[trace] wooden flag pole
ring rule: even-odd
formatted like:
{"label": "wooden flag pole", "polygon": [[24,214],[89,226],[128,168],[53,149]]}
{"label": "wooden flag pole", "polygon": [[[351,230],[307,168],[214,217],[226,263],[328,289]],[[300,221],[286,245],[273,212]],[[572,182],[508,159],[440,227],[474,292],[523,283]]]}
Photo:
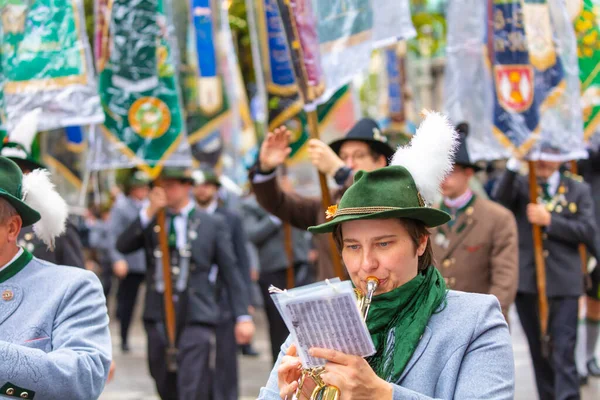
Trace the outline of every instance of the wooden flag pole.
{"label": "wooden flag pole", "polygon": [[[277,0],[277,4],[285,33],[293,69],[298,87],[305,105],[305,109],[307,116],[309,130],[311,138],[320,139],[318,118],[314,101],[323,92],[324,88],[321,82],[314,82],[309,77],[309,73],[307,70],[306,55],[294,16],[294,8],[290,0]],[[341,279],[345,278],[344,269],[334,241],[332,235],[329,233],[329,241],[331,256],[336,276]],[[323,213],[332,205],[331,196],[328,186],[326,177],[323,173],[319,172],[319,178],[322,196]],[[318,62],[318,58],[313,56],[319,49],[312,49],[313,53],[308,53],[312,63]]]}
{"label": "wooden flag pole", "polygon": [[286,272],[286,288],[291,289],[295,287],[294,261],[293,247],[292,226],[288,223],[283,223],[284,237],[284,241],[285,249],[288,261],[288,266]]}
{"label": "wooden flag pole", "polygon": [[175,308],[173,298],[173,292],[168,241],[166,227],[166,213],[165,209],[161,209],[157,214],[158,236],[160,249],[162,256],[162,267],[164,287],[163,300],[164,298],[164,305],[165,325],[167,336],[167,342],[166,356],[167,368],[169,372],[177,372],[177,349],[175,345],[176,331],[176,323]]}
{"label": "wooden flag pole", "polygon": [[[335,274],[341,280],[345,279],[344,269],[339,254],[332,235],[328,234],[329,245]],[[331,195],[329,190],[326,176],[321,172],[319,172],[319,178],[322,196],[321,197],[323,212],[328,209],[328,207],[332,205]],[[319,139],[319,129],[317,112],[316,109],[307,111],[307,115],[309,130],[311,138]]]}
{"label": "wooden flag pole", "polygon": [[[579,252],[581,260],[582,266],[582,272],[585,278],[588,272],[587,267],[587,251],[585,246],[582,242],[579,245]],[[570,164],[572,174],[578,174],[578,168],[576,160],[572,160]]]}
{"label": "wooden flag pole", "polygon": [[[532,225],[533,231],[534,252],[536,272],[536,276],[538,295],[538,302],[542,344],[542,348],[547,355],[548,348],[548,336],[547,332],[548,322],[548,302],[546,292],[546,276],[545,261],[543,251],[543,244],[542,231],[540,225]],[[537,203],[538,189],[537,177],[535,171],[535,161],[529,161],[529,177],[530,199],[530,203]]]}

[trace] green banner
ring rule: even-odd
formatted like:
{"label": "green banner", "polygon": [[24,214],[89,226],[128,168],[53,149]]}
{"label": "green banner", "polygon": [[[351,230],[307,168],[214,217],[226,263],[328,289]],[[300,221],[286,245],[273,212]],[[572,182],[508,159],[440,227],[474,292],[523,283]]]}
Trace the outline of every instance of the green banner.
{"label": "green banner", "polygon": [[582,9],[575,19],[574,24],[577,37],[579,64],[584,122],[585,139],[588,140],[596,131],[600,122],[600,12],[600,0],[583,0]]}
{"label": "green banner", "polygon": [[119,147],[127,156],[140,162],[139,167],[145,170],[151,177],[158,175],[162,166],[172,153],[176,151],[185,135],[180,93],[170,41],[164,0],[141,0],[134,2],[123,0],[114,0],[108,7],[110,24],[103,39],[109,43],[98,64],[101,68],[99,80],[99,87],[106,120],[103,126],[103,132],[112,141],[122,143]]}
{"label": "green banner", "polygon": [[49,90],[76,83],[87,84],[85,54],[80,45],[78,31],[80,22],[75,2],[71,0],[39,0],[32,3],[20,0],[5,0],[0,3],[2,10],[2,70],[7,80],[3,90],[7,94],[33,90]]}

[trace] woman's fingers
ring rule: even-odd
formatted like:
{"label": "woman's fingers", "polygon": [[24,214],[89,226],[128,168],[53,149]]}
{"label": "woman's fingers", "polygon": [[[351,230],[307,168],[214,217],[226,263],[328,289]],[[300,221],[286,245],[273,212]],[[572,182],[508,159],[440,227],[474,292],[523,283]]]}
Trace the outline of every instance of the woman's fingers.
{"label": "woman's fingers", "polygon": [[285,385],[283,389],[280,390],[280,396],[282,399],[286,399],[291,400],[293,395],[296,391],[298,387],[298,381],[294,381],[289,384]]}

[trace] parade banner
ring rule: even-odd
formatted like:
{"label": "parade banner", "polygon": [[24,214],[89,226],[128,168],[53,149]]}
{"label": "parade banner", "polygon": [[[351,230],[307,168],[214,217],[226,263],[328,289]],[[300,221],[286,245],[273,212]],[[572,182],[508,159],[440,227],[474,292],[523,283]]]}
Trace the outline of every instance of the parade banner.
{"label": "parade banner", "polygon": [[341,87],[351,81],[354,76],[367,68],[372,50],[390,45],[401,39],[413,37],[415,33],[410,17],[410,10],[408,0],[397,1],[387,0],[357,0],[353,2],[328,2],[312,0],[295,0],[291,1],[277,0],[279,14],[282,19],[293,23],[283,24],[283,29],[290,40],[298,40],[299,46],[289,49],[294,73],[299,82],[306,82],[306,87],[299,87],[305,103],[324,103]]}
{"label": "parade banner", "polygon": [[221,173],[233,180],[236,184],[243,185],[247,180],[247,171],[243,160],[248,152],[256,152],[257,140],[241,75],[239,63],[235,52],[232,34],[229,25],[227,3],[193,0],[191,12],[187,12],[189,19],[185,52],[182,58],[182,78],[184,102],[187,116],[186,120],[189,134],[188,138],[195,161],[201,164],[217,167]]}
{"label": "parade banner", "polygon": [[73,125],[100,123],[104,118],[101,108],[93,68],[90,48],[85,28],[83,5],[82,0],[42,0],[31,2],[20,0],[6,0],[1,3],[0,9],[2,16],[0,39],[2,46],[2,55],[0,66],[3,100],[3,122],[9,131],[16,126],[21,118],[30,111],[36,108],[42,108],[39,130],[48,130]]}
{"label": "parade banner", "polygon": [[[472,126],[469,144],[472,160],[491,160],[515,155],[529,159],[550,158],[560,161],[584,157],[582,112],[579,100],[579,83],[575,35],[563,0],[491,0],[489,9],[484,2],[468,0],[468,4],[457,6],[450,5],[448,11],[448,57],[445,106],[453,122],[467,121]],[[555,155],[541,154],[541,148],[551,148]],[[472,11],[467,17],[461,11],[464,6]]]}
{"label": "parade banner", "polygon": [[212,9],[210,0],[190,0],[190,20],[185,61],[182,70],[183,91],[187,117],[186,121],[189,135],[189,142],[193,145],[211,134],[218,134],[219,129],[230,116],[230,109],[222,76],[224,65],[226,61],[223,47],[225,38],[221,33],[218,38],[216,32],[220,31],[219,24],[219,11],[221,7],[215,1]]}
{"label": "parade banner", "polygon": [[578,0],[569,2],[576,8],[572,10],[574,18],[574,25],[577,37],[579,64],[579,76],[581,84],[582,103],[584,122],[584,134],[586,142],[597,132],[600,121],[600,1],[596,0]]}
{"label": "parade banner", "polygon": [[96,4],[96,45],[101,47],[95,51],[100,56],[97,62],[99,69],[100,92],[106,121],[100,128],[102,135],[93,132],[90,136],[90,166],[91,170],[138,166],[152,177],[156,177],[164,165],[187,166],[191,161],[186,135],[180,92],[172,44],[173,27],[168,17],[166,0],[144,0],[132,3],[124,0],[105,1],[101,0]]}

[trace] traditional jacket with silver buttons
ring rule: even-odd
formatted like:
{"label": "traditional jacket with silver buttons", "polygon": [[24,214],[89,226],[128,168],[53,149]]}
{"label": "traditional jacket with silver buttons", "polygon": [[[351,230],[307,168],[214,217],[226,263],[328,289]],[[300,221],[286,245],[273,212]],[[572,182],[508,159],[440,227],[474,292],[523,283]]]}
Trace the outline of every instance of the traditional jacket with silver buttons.
{"label": "traditional jacket with silver buttons", "polygon": [[85,400],[98,398],[103,390],[108,374],[111,361],[111,344],[105,300],[100,282],[94,273],[82,269],[52,264],[33,257],[25,251],[18,259],[0,271],[0,399],[62,399]]}
{"label": "traditional jacket with silver buttons", "polygon": [[[547,208],[551,213],[551,224],[543,229],[543,255],[545,260],[547,297],[566,296],[581,296],[584,283],[581,258],[579,252],[579,244],[583,242],[593,254],[597,252],[594,241],[597,230],[591,193],[589,185],[562,174],[557,192],[553,194],[551,199],[545,202]],[[508,169],[501,178],[494,192],[494,198],[513,212],[517,221],[519,237],[519,292],[536,294],[537,290],[532,227],[527,218],[527,206],[530,202],[528,179]],[[533,199],[541,204],[543,200],[540,192],[539,199]]]}
{"label": "traditional jacket with silver buttons", "polygon": [[[217,287],[214,280],[209,278],[214,265],[218,265],[218,279],[226,288],[235,318],[246,315],[249,303],[248,288],[236,263],[230,232],[224,218],[219,214],[211,215],[197,209],[188,217],[185,247],[175,250],[178,252],[175,263],[171,258],[171,276],[176,300],[185,300],[185,311],[177,304],[179,317],[184,317],[186,323],[196,323],[215,325],[220,321]],[[160,322],[164,320],[164,305],[163,301],[164,285],[162,266],[162,253],[159,247],[158,236],[160,228],[154,220],[144,229],[139,217],[117,238],[117,250],[125,255],[144,247],[146,252],[147,268],[147,286],[145,306],[143,317],[145,321]]]}

